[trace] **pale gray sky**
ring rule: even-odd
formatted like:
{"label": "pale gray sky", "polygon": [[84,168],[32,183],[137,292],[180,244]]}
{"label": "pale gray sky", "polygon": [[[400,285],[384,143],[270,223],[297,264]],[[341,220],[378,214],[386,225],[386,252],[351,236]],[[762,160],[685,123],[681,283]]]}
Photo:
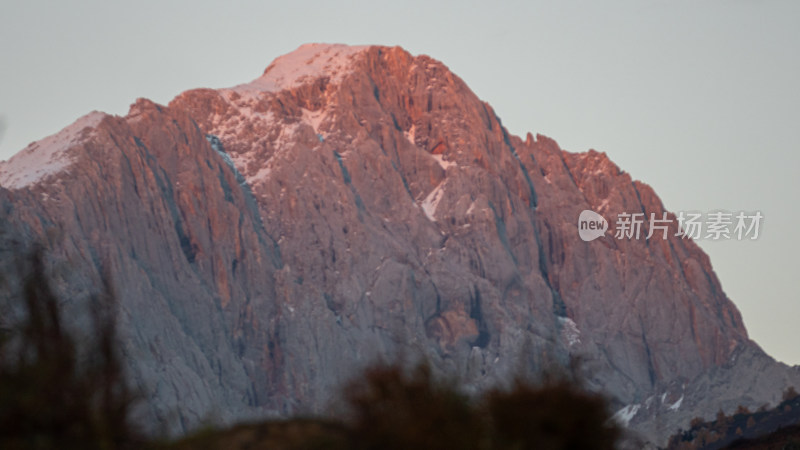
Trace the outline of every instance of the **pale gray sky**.
{"label": "pale gray sky", "polygon": [[307,42],[400,45],[415,54],[426,53],[444,62],[492,106],[512,133],[539,132],[555,139],[568,151],[603,150],[625,170],[654,187],[669,210],[761,210],[765,217],[758,241],[702,242],[728,295],[741,310],[752,337],[776,358],[792,364],[800,364],[800,349],[796,335],[800,309],[796,280],[800,250],[800,207],[793,201],[798,192],[800,97],[800,2],[793,0],[653,0],[474,2],[392,1],[284,2],[177,0],[135,2],[6,0],[0,8],[0,117],[3,123],[0,159],[6,159],[32,141],[55,132],[92,109],[123,115],[137,96],[164,103],[190,87],[228,87],[258,77],[272,59]]}

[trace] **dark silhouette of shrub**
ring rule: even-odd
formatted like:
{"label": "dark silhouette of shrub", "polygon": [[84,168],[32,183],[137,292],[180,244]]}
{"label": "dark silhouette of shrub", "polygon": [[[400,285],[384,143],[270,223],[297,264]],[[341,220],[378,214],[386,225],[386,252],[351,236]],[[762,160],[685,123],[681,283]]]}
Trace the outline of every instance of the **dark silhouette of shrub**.
{"label": "dark silhouette of shrub", "polygon": [[603,397],[583,390],[580,386],[566,380],[550,380],[541,385],[534,385],[518,382],[509,391],[494,391],[488,394],[486,401],[486,407],[491,423],[493,448],[508,449],[613,449],[621,435],[621,429],[611,418],[607,403]]}
{"label": "dark silhouette of shrub", "polygon": [[24,317],[18,324],[6,324],[0,344],[0,449],[52,448],[122,448],[142,442],[128,417],[135,397],[127,386],[116,348],[116,323],[114,317],[114,297],[107,279],[103,281],[103,293],[90,298],[90,314],[93,327],[91,343],[84,349],[65,323],[58,299],[51,288],[44,265],[42,251],[37,248],[19,261],[22,283],[22,297],[10,299],[21,304]]}
{"label": "dark silhouette of shrub", "polygon": [[715,420],[706,422],[698,418],[692,420],[690,429],[680,431],[669,439],[668,449],[687,449],[696,448],[700,449],[739,448],[757,449],[766,448],[791,448],[792,442],[800,438],[800,412],[800,397],[789,395],[784,396],[790,400],[785,400],[773,408],[762,406],[754,413],[744,406],[739,406],[735,414],[728,416],[721,409],[717,414]]}
{"label": "dark silhouette of shrub", "polygon": [[705,423],[705,420],[701,417],[694,417],[690,422],[690,427],[693,428],[697,428]]}
{"label": "dark silhouette of shrub", "polygon": [[790,386],[783,392],[782,399],[783,402],[787,402],[793,400],[798,397],[800,396],[794,387],[795,386]]}
{"label": "dark silhouette of shrub", "polygon": [[484,427],[467,397],[458,392],[455,384],[437,381],[427,365],[420,365],[409,374],[397,366],[371,368],[365,372],[364,379],[352,382],[345,390],[345,396],[352,413],[352,446],[356,449],[430,449],[447,448],[470,449],[487,448],[483,445]]}
{"label": "dark silhouette of shrub", "polygon": [[373,367],[347,385],[343,394],[348,414],[337,418],[319,419],[295,419],[236,426],[227,430],[209,430],[162,447],[170,449],[346,449],[459,449],[513,450],[522,449],[613,449],[621,436],[621,430],[611,418],[606,402],[602,397],[585,391],[579,385],[567,379],[551,380],[541,384],[517,382],[509,390],[496,390],[476,399],[471,399],[461,393],[457,383],[436,378],[427,364],[408,371],[397,365]]}
{"label": "dark silhouette of shrub", "polygon": [[176,450],[233,450],[240,449],[257,450],[261,449],[268,450],[342,450],[351,448],[349,431],[344,425],[337,421],[313,419],[293,419],[284,421],[272,421],[255,424],[242,424],[223,430],[208,429],[194,434],[177,442],[151,445],[151,449]]}
{"label": "dark silhouette of shrub", "polygon": [[456,384],[436,380],[427,366],[423,365],[407,376],[399,367],[375,368],[366,372],[365,379],[352,383],[347,391],[347,400],[355,412],[352,428],[353,448],[374,449],[394,449],[407,448],[430,449],[450,448],[458,449],[613,449],[621,436],[621,428],[612,420],[606,400],[599,395],[587,392],[578,384],[566,378],[549,378],[541,384],[532,384],[517,380],[509,390],[495,390],[472,402],[459,392]]}

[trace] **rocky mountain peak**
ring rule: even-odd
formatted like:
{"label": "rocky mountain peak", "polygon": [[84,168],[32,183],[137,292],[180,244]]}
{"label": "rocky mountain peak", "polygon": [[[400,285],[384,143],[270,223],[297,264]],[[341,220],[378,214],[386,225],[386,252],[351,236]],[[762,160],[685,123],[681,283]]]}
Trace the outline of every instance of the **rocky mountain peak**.
{"label": "rocky mountain peak", "polygon": [[324,77],[327,83],[335,84],[351,71],[353,58],[371,48],[367,46],[351,46],[340,44],[304,44],[292,52],[277,58],[268,66],[260,77],[249,83],[237,86],[233,90],[242,91],[248,91],[253,90],[271,92],[295,88]]}
{"label": "rocky mountain peak", "polygon": [[[584,377],[592,388],[609,393],[622,421],[660,442],[694,416],[778,400],[783,386],[800,381],[799,373],[774,362],[749,340],[738,310],[725,294],[707,257],[694,242],[674,236],[651,241],[613,239],[613,231],[590,243],[578,238],[577,218],[584,208],[600,212],[612,223],[620,212],[665,213],[655,191],[618,168],[604,152],[567,153],[546,135],[511,136],[493,110],[441,62],[394,47],[309,44],[275,60],[257,80],[231,88],[187,90],[165,106],[138,99],[126,117],[109,117],[72,161],[79,170],[35,196],[24,182],[10,195],[19,229],[47,240],[46,227],[57,227],[71,244],[56,246],[58,256],[75,268],[74,280],[61,283],[79,294],[108,265],[121,295],[123,329],[137,385],[145,386],[151,417],[162,421],[180,406],[180,431],[194,427],[212,411],[225,411],[224,420],[325,410],[337,388],[367,363],[409,355],[428,359],[435,371],[462,379],[471,390],[487,389],[520,374],[533,375],[549,364],[565,364],[574,356],[587,361]],[[76,124],[57,140],[74,147]],[[769,379],[776,387],[768,390],[759,380]]]}
{"label": "rocky mountain peak", "polygon": [[21,189],[37,183],[54,175],[69,167],[74,161],[72,148],[78,145],[90,135],[93,130],[107,115],[96,110],[83,116],[57,133],[32,143],[8,160],[0,163],[0,186],[10,189]]}

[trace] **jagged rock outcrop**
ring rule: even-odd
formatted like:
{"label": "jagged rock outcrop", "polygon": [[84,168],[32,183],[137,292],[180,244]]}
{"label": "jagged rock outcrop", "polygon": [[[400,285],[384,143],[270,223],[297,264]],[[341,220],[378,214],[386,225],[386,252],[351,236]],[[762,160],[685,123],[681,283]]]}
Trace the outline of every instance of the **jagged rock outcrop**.
{"label": "jagged rock outcrop", "polygon": [[147,416],[186,430],[206,419],[235,420],[257,415],[323,411],[339,386],[363,366],[381,358],[426,356],[437,371],[458,376],[473,390],[492,386],[521,371],[533,374],[545,364],[582,356],[588,384],[611,395],[621,419],[659,443],[694,416],[711,416],[719,409],[777,401],[784,386],[800,383],[800,372],[773,361],[749,339],[737,309],[724,293],[705,253],[686,239],[618,240],[610,235],[588,243],[579,239],[576,225],[579,212],[589,208],[611,219],[621,212],[663,213],[664,207],[652,189],[618,168],[603,152],[569,153],[545,136],[519,138],[508,133],[493,110],[440,62],[396,48],[308,45],[273,62],[258,80],[228,89],[186,91],[166,106],[139,99],[124,118],[94,113],[0,165],[0,182],[9,192],[10,215],[28,237],[49,240],[58,258],[74,268],[59,282],[63,291],[76,297],[86,294],[102,271],[110,269],[120,298],[122,330],[133,375],[148,399]]}

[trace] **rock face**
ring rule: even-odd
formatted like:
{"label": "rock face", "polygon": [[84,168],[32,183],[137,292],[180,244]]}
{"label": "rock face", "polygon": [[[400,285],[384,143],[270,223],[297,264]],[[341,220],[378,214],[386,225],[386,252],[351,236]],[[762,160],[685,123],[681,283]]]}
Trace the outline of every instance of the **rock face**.
{"label": "rock face", "polygon": [[396,48],[307,45],[273,62],[258,80],[228,89],[187,91],[165,106],[139,99],[124,118],[92,113],[53,137],[38,142],[0,166],[4,225],[25,240],[46,240],[54,250],[53,260],[68,261],[71,268],[57,279],[61,291],[76,299],[86,295],[104,269],[112,273],[121,305],[120,318],[130,370],[147,399],[146,420],[184,431],[206,420],[231,421],[260,416],[325,411],[338,387],[364,365],[383,359],[425,356],[439,372],[457,376],[474,390],[580,355],[589,385],[610,394],[623,422],[659,443],[694,416],[711,417],[717,410],[775,402],[786,385],[800,385],[799,371],[775,362],[748,338],[738,310],[725,295],[706,255],[692,241],[675,237],[672,225],[669,239],[618,240],[609,235],[588,243],[578,238],[577,217],[583,209],[593,209],[612,221],[620,212],[664,213],[663,206],[653,190],[618,168],[603,152],[568,153],[546,136],[510,136],[494,112],[440,62]]}

